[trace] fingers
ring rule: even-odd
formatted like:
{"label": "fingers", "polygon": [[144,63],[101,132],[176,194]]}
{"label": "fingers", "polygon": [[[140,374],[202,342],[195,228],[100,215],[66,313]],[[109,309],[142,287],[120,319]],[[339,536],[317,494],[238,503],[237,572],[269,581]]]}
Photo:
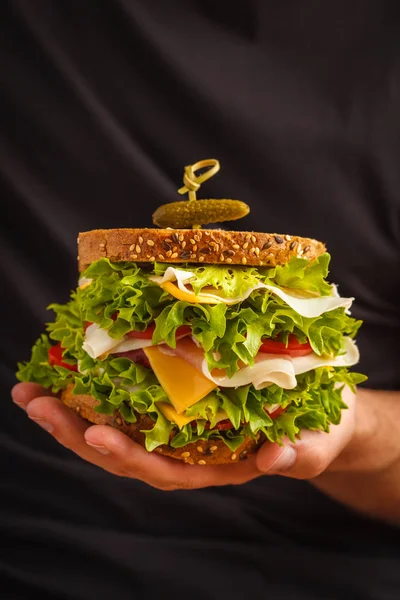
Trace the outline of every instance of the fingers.
{"label": "fingers", "polygon": [[135,443],[121,432],[107,426],[91,426],[85,433],[86,442],[103,450],[108,450],[109,454],[104,457],[103,464],[112,466],[113,472],[125,477],[137,478],[155,487],[165,490],[188,489],[243,483],[253,478],[261,475],[256,466],[255,456],[243,462],[232,465],[203,466],[197,465],[189,465],[175,459],[166,458],[154,453],[149,453],[142,447]]}
{"label": "fingers", "polygon": [[17,383],[11,391],[11,395],[13,400],[16,405],[25,410],[30,402],[36,397],[45,396],[53,396],[53,394],[48,390],[42,387],[41,385],[33,383]]}
{"label": "fingers", "polygon": [[264,474],[277,474],[300,479],[313,479],[326,470],[334,470],[337,458],[350,441],[354,432],[355,412],[355,396],[347,391],[344,399],[350,408],[343,412],[341,425],[332,427],[329,434],[322,432],[303,431],[301,439],[294,444],[287,440],[283,447],[269,443],[264,444],[257,454],[240,463],[225,465],[189,465],[174,459],[165,458],[154,452],[150,453],[121,432],[108,426],[91,425],[65,406],[57,399],[48,395],[42,397],[43,388],[34,384],[18,384],[13,391],[14,401],[25,408],[29,417],[54,436],[60,444],[70,449],[82,458],[116,475],[138,479],[154,487],[164,490],[191,489],[244,483]]}
{"label": "fingers", "polygon": [[258,469],[266,474],[278,474],[299,479],[313,479],[328,469],[334,469],[335,461],[349,443],[353,435],[355,424],[355,396],[347,390],[345,400],[349,408],[343,411],[341,424],[337,426],[331,426],[329,433],[318,431],[303,431],[300,439],[294,444],[287,440],[282,448],[275,444],[265,444],[257,454],[256,464]]}
{"label": "fingers", "polygon": [[[27,405],[27,413],[30,418],[49,433],[61,444],[74,452],[83,459],[112,473],[120,476],[138,479],[154,487],[164,490],[190,489],[243,483],[261,475],[256,466],[255,456],[239,464],[214,466],[187,465],[175,459],[166,458],[154,453],[149,453],[123,433],[109,426],[91,425],[57,399],[47,396],[33,398]],[[39,390],[31,389],[31,396]]]}

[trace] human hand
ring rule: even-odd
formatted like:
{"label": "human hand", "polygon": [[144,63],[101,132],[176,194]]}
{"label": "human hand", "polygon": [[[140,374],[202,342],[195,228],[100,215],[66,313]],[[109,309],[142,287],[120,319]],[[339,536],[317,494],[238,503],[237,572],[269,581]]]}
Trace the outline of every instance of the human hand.
{"label": "human hand", "polygon": [[264,475],[279,475],[300,479],[313,479],[325,472],[334,472],[346,467],[345,449],[351,442],[355,429],[355,415],[356,397],[348,388],[344,392],[344,400],[349,408],[343,412],[341,425],[332,426],[329,434],[318,431],[303,431],[300,439],[294,445],[287,439],[282,446],[267,442],[257,452],[245,461],[230,465],[188,465],[176,460],[163,457],[155,453],[150,453],[121,432],[111,427],[103,425],[92,425],[84,420],[41,386],[31,383],[19,383],[12,389],[12,396],[15,403],[27,412],[28,417],[45,429],[61,444],[74,452],[83,459],[116,475],[140,480],[160,490],[192,489],[233,484],[240,484]]}

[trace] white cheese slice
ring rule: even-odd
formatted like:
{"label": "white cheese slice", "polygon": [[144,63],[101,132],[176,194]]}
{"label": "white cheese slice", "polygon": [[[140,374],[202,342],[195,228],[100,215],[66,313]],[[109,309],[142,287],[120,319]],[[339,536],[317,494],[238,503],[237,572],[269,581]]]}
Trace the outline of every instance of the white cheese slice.
{"label": "white cheese slice", "polygon": [[83,350],[92,358],[96,358],[105,353],[110,351],[119,344],[121,343],[121,340],[117,340],[108,335],[107,331],[101,328],[96,324],[92,323],[86,330],[85,335],[85,340],[83,344]]}
{"label": "white cheese slice", "polygon": [[139,349],[153,345],[151,341],[152,340],[131,338],[125,336],[121,339],[116,340],[109,335],[106,330],[102,329],[96,324],[92,324],[87,329],[85,335],[85,340],[83,344],[83,349],[88,353],[91,358],[96,358],[105,353],[116,353]]}
{"label": "white cheese slice", "polygon": [[302,316],[310,318],[314,318],[337,308],[344,307],[347,311],[351,306],[354,298],[342,298],[338,295],[336,287],[332,286],[332,296],[311,297],[309,298],[299,297],[299,294],[293,289],[293,295],[276,286],[268,285],[261,282],[254,286],[249,287],[241,296],[230,298],[225,298],[221,294],[208,292],[203,290],[199,294],[195,294],[188,286],[195,278],[195,273],[189,271],[185,271],[172,267],[168,267],[163,276],[152,276],[148,278],[161,286],[169,282],[176,282],[177,288],[175,291],[169,287],[167,291],[179,299],[181,291],[184,295],[184,299],[194,302],[204,302],[225,303],[229,305],[241,302],[248,298],[252,292],[258,289],[266,289],[280,298],[295,311]]}

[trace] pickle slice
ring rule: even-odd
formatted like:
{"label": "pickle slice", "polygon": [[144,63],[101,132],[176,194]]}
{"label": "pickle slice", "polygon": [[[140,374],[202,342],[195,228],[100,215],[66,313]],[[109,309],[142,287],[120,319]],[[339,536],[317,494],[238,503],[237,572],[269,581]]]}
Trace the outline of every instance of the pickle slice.
{"label": "pickle slice", "polygon": [[247,215],[250,211],[249,206],[242,201],[229,199],[201,199],[194,201],[179,201],[161,205],[153,214],[153,223],[160,227],[182,228],[197,227],[203,225],[228,221],[239,219]]}

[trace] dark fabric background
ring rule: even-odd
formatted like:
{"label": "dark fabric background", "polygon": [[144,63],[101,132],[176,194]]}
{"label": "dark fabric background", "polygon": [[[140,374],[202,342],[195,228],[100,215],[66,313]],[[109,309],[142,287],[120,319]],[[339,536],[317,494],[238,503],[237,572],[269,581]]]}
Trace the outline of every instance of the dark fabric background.
{"label": "dark fabric background", "polygon": [[17,361],[28,358],[31,345],[51,317],[44,308],[52,301],[65,302],[76,283],[76,233],[93,228],[151,226],[151,214],[158,205],[177,198],[184,165],[209,157],[219,158],[223,170],[202,188],[205,197],[235,197],[251,204],[251,214],[236,227],[316,237],[325,241],[332,256],[331,275],[343,294],[357,297],[352,315],[365,320],[358,339],[362,357],[359,369],[369,374],[369,388],[400,389],[398,341],[400,329],[400,12],[398,3],[382,0],[288,1],[248,0],[237,5],[227,0],[117,0],[99,1],[3,0],[0,6],[0,90],[1,306],[0,369],[3,391],[0,406],[0,503],[0,575],[5,598],[77,599],[178,597],[205,598],[279,595],[282,600],[329,599],[391,600],[400,597],[399,532],[358,516],[319,494],[306,483],[269,477],[240,487],[165,494],[134,481],[119,479],[87,465],[56,444],[11,404],[9,396]]}

